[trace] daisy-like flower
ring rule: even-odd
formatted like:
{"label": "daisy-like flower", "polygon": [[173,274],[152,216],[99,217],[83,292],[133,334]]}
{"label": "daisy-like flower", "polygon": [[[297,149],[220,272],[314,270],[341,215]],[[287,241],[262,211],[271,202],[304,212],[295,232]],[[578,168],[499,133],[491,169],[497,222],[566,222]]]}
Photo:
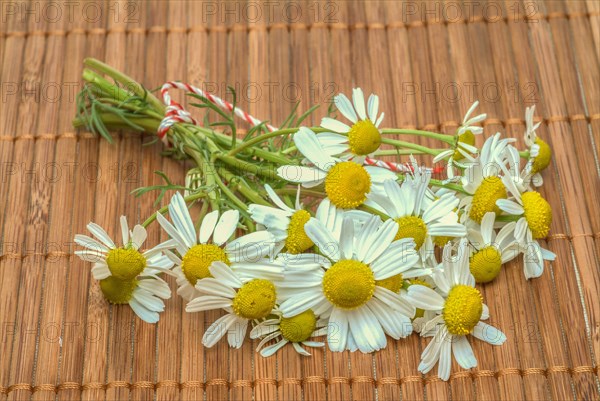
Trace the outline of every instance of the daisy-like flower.
{"label": "daisy-like flower", "polygon": [[118,247],[102,227],[94,223],[89,223],[87,228],[97,240],[85,235],[78,234],[74,237],[76,243],[87,249],[74,252],[83,260],[94,263],[92,270],[93,277],[98,281],[104,297],[112,304],[128,304],[141,319],[149,323],[156,323],[159,319],[159,313],[165,309],[163,299],[170,298],[171,292],[166,282],[161,279],[157,275],[163,272],[168,273],[173,264],[163,253],[170,245],[166,242],[144,252],[139,249],[146,239],[147,235],[145,228],[138,224],[130,232],[125,215],[120,217],[122,236],[122,246]]}
{"label": "daisy-like flower", "polygon": [[305,127],[301,127],[293,137],[295,143],[299,151],[307,158],[311,165],[307,166],[300,166],[290,165],[279,167],[277,171],[279,176],[287,181],[299,183],[308,188],[324,183],[325,191],[332,203],[339,208],[346,209],[356,208],[364,203],[370,193],[383,183],[384,179],[396,179],[395,173],[382,168],[371,166],[363,166],[353,161],[343,161],[330,155],[326,152],[313,131]]}
{"label": "daisy-like flower", "polygon": [[480,227],[468,229],[468,238],[470,243],[474,250],[470,257],[469,268],[477,283],[485,283],[490,282],[496,278],[500,272],[502,265],[518,256],[519,252],[518,244],[513,235],[516,223],[511,222],[502,227],[497,236],[494,227],[496,216],[494,212],[487,212],[483,218]]}
{"label": "daisy-like flower", "polygon": [[166,251],[166,255],[173,261],[176,267],[172,270],[177,276],[178,292],[183,298],[190,300],[198,295],[195,288],[197,281],[210,276],[209,268],[212,263],[218,261],[228,265],[256,260],[265,256],[269,253],[274,243],[272,234],[266,231],[259,231],[245,235],[234,240],[228,241],[235,231],[239,220],[239,212],[235,210],[226,211],[221,216],[217,210],[207,214],[202,221],[198,235],[183,196],[177,192],[172,198],[168,206],[173,225],[163,216],[159,213],[156,219],[172,239],[172,247],[177,251],[178,255],[170,251]]}
{"label": "daisy-like flower", "polygon": [[507,146],[515,140],[511,138],[501,139],[499,132],[497,134],[487,139],[484,144],[481,153],[474,163],[467,167],[461,180],[463,187],[471,196],[464,197],[461,201],[461,206],[465,211],[463,219],[467,217],[479,224],[480,224],[485,214],[492,211],[499,215],[501,211],[496,204],[496,200],[507,198],[507,186],[514,186],[513,178],[509,170],[506,166],[508,162],[507,153]]}
{"label": "daisy-like flower", "polygon": [[345,118],[352,122],[351,126],[338,120],[328,117],[322,118],[321,127],[331,130],[333,132],[326,132],[316,135],[326,153],[331,156],[338,156],[344,160],[353,160],[358,163],[362,164],[367,156],[372,155],[381,145],[381,135],[379,128],[385,114],[378,115],[379,103],[379,97],[371,93],[368,100],[366,109],[364,95],[362,89],[354,88],[351,102],[346,95],[340,93],[334,99],[337,108]]}
{"label": "daisy-like flower", "polygon": [[411,319],[416,311],[399,293],[405,277],[413,277],[423,274],[422,270],[413,268],[419,259],[414,249],[414,242],[411,238],[394,241],[399,226],[391,219],[384,223],[374,215],[359,232],[355,231],[355,224],[351,218],[344,218],[338,237],[320,221],[313,218],[304,226],[307,234],[325,256],[315,255],[297,255],[286,260],[286,279],[281,283],[282,301],[279,308],[286,319],[312,309],[316,315],[329,317],[327,337],[331,351],[358,350],[366,353],[381,349],[386,345],[386,333],[396,339],[409,335],[412,331]]}
{"label": "daisy-like flower", "polygon": [[452,193],[445,193],[439,199],[426,203],[426,194],[428,190],[430,179],[430,174],[423,174],[419,181],[407,175],[404,182],[400,185],[396,181],[388,180],[384,182],[384,194],[373,194],[372,199],[375,207],[382,210],[398,224],[398,231],[394,240],[404,238],[411,238],[415,241],[416,249],[420,251],[423,261],[433,254],[434,249],[432,237],[461,237],[466,235],[465,225],[458,223],[458,217],[454,211],[459,203],[459,199]]}
{"label": "daisy-like flower", "polygon": [[529,160],[525,167],[524,171],[526,175],[537,188],[543,184],[543,179],[540,173],[543,170],[548,166],[551,160],[552,152],[550,147],[547,143],[537,136],[536,131],[542,123],[540,122],[534,124],[533,119],[535,111],[535,106],[531,106],[526,109],[526,115],[525,119],[526,123],[526,130],[524,136],[525,142],[529,149]]}
{"label": "daisy-like flower", "polygon": [[499,199],[496,204],[503,212],[520,217],[514,226],[514,236],[521,250],[524,254],[524,267],[526,279],[538,277],[543,273],[544,265],[544,260],[554,260],[556,255],[548,250],[542,248],[537,240],[544,238],[548,235],[552,219],[552,209],[548,202],[543,198],[539,192],[534,191],[520,192],[517,187],[513,185],[509,190],[514,199]]}
{"label": "daisy-like flower", "polygon": [[283,279],[283,266],[264,258],[254,263],[239,264],[233,268],[222,262],[216,261],[209,266],[211,277],[200,279],[196,285],[199,295],[187,304],[186,312],[197,312],[223,309],[227,313],[215,321],[206,331],[202,340],[203,346],[212,347],[226,334],[230,347],[240,348],[246,335],[249,322],[258,319],[264,319],[272,313],[277,301],[276,282]]}
{"label": "daisy-like flower", "polygon": [[422,354],[418,370],[423,373],[429,372],[438,363],[438,376],[443,380],[448,380],[450,375],[452,353],[460,366],[467,370],[477,366],[477,362],[466,336],[470,334],[479,339],[494,345],[502,345],[507,337],[499,330],[481,321],[489,318],[489,311],[483,300],[481,293],[474,287],[476,281],[469,271],[469,253],[467,239],[462,239],[459,245],[457,257],[453,257],[451,253],[452,245],[447,245],[444,249],[443,269],[434,270],[433,279],[437,287],[437,291],[422,285],[413,285],[408,288],[406,297],[415,307],[436,312],[436,316],[422,327],[421,336],[434,337]]}
{"label": "daisy-like flower", "polygon": [[[280,311],[273,311],[274,317],[266,319],[258,324],[250,331],[250,339],[257,339],[262,338],[257,347],[257,349],[263,357],[267,357],[271,356],[288,343],[291,343],[295,350],[300,354],[304,356],[310,356],[310,353],[303,348],[302,345],[309,347],[323,347],[325,343],[317,341],[310,341],[310,338],[322,336],[327,334],[327,320],[318,318],[312,310],[309,309],[295,316],[287,318],[283,317]],[[276,340],[274,344],[264,347],[269,341]]]}
{"label": "daisy-like flower", "polygon": [[265,183],[265,189],[270,198],[277,207],[273,207],[255,204],[249,204],[248,210],[253,220],[262,225],[272,234],[277,244],[275,248],[276,253],[285,246],[287,252],[294,254],[300,253],[306,251],[314,245],[312,241],[306,234],[304,230],[304,226],[312,216],[308,211],[303,209],[299,199],[300,191],[300,186],[298,187],[295,208],[288,207],[269,185]]}
{"label": "daisy-like flower", "polygon": [[485,120],[487,116],[485,113],[470,117],[480,102],[475,101],[464,116],[461,126],[459,127],[455,136],[455,146],[437,155],[432,161],[436,163],[449,157],[447,167],[447,174],[449,179],[454,178],[454,172],[453,167],[456,166],[463,168],[467,166],[463,162],[465,159],[469,164],[475,161],[474,155],[478,153],[478,149],[475,145],[476,140],[474,136],[483,133],[483,128],[475,125]]}

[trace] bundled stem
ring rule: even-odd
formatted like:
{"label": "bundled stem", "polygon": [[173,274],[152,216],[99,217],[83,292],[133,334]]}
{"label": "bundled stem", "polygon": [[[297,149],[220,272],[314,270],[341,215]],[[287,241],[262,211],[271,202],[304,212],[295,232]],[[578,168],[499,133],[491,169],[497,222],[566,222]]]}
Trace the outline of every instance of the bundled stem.
{"label": "bundled stem", "polygon": [[[300,165],[303,157],[288,138],[298,130],[298,126],[316,107],[297,117],[294,110],[286,120],[286,127],[269,132],[264,123],[250,129],[242,140],[236,137],[234,113],[229,114],[202,96],[191,94],[199,102],[191,105],[218,115],[219,121],[210,122],[207,115],[202,126],[186,123],[175,123],[167,133],[168,147],[164,154],[179,159],[189,158],[193,160],[201,174],[202,185],[197,188],[184,188],[193,194],[187,198],[190,202],[200,199],[206,199],[214,211],[228,205],[244,212],[248,203],[269,204],[262,188],[266,182],[284,194],[293,194],[297,190],[277,175],[277,168],[284,165]],[[99,134],[112,143],[111,130],[131,129],[155,136],[167,108],[160,100],[132,78],[95,59],[86,59],[83,74],[85,85],[78,98],[77,116],[73,122],[75,128],[85,128]],[[431,149],[425,146],[402,140],[392,139],[385,135],[409,135],[432,138],[443,144],[454,146],[457,137],[427,131],[407,129],[381,129],[381,142],[393,148],[376,151],[376,156],[422,154],[436,156],[446,149]],[[164,185],[142,188],[135,191],[137,195],[153,190],[160,190],[159,203],[168,190],[180,190],[183,186],[173,185],[163,173],[157,172],[167,181]],[[319,198],[325,196],[323,186],[304,191],[306,195]],[[464,192],[461,186],[433,180],[433,185]],[[231,133],[218,132],[215,127],[230,127]],[[312,127],[313,132],[320,133],[328,130],[320,127]],[[156,212],[143,225],[149,225],[156,217]],[[167,208],[162,208],[157,213],[167,212]]]}

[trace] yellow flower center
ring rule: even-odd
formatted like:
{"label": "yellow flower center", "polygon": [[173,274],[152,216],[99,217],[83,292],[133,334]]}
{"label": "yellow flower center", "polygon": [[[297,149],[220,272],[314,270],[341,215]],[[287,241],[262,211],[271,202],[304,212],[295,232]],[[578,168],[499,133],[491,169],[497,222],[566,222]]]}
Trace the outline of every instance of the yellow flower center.
{"label": "yellow flower center", "polygon": [[536,191],[522,193],[522,199],[525,217],[534,239],[545,238],[549,232],[552,219],[552,209],[548,202]]}
{"label": "yellow flower center", "polygon": [[[413,278],[408,280],[408,284],[406,288],[410,287],[412,285],[422,285],[426,287],[431,288],[431,285],[425,281],[418,278]],[[413,320],[417,318],[422,318],[424,315],[425,310],[418,308],[416,308],[415,317],[414,315]]]}
{"label": "yellow flower center", "polygon": [[328,173],[325,180],[325,190],[328,197],[335,206],[345,209],[354,208],[364,203],[366,199],[366,195],[370,192],[371,182],[370,176],[364,167],[351,161],[337,163],[331,168]]}
{"label": "yellow flower center", "polygon": [[239,316],[246,319],[260,319],[269,315],[276,303],[276,290],[274,285],[270,281],[263,279],[253,279],[242,286],[238,291],[232,302],[232,310]]}
{"label": "yellow flower center", "polygon": [[137,287],[138,283],[137,279],[127,280],[123,280],[119,279],[114,276],[107,277],[99,282],[102,293],[106,300],[113,304],[127,304],[131,299],[134,291]]}
{"label": "yellow flower center", "polygon": [[453,159],[457,161],[463,160],[465,158],[463,154],[458,150],[460,143],[464,143],[473,146],[475,145],[475,135],[469,130],[467,131],[466,131],[462,134],[458,136],[458,142],[456,148],[456,149],[453,155]]}
{"label": "yellow flower center", "polygon": [[538,156],[536,156],[533,162],[532,167],[532,173],[534,174],[539,172],[547,168],[550,162],[552,154],[552,151],[550,147],[546,142],[539,138],[536,138],[535,142],[539,147],[539,151]]}
{"label": "yellow flower center", "polygon": [[109,250],[106,260],[106,262],[111,273],[116,278],[124,280],[130,280],[138,276],[143,271],[146,266],[146,259],[140,252],[132,248],[117,248]]}
{"label": "yellow flower center", "polygon": [[470,259],[470,270],[477,283],[488,283],[497,277],[500,272],[502,263],[500,252],[493,246],[487,246],[472,255]]}
{"label": "yellow flower center", "polygon": [[313,311],[311,309],[290,318],[282,318],[280,322],[280,330],[284,339],[296,343],[308,340],[310,338],[316,327],[317,319]]}
{"label": "yellow flower center", "polygon": [[228,265],[231,263],[223,249],[213,244],[198,244],[189,249],[182,259],[182,263],[181,267],[184,274],[189,283],[195,286],[197,281],[204,278],[211,277],[209,268],[212,263],[216,261],[220,261]]}
{"label": "yellow flower center", "polygon": [[375,285],[385,288],[395,293],[399,293],[403,286],[403,278],[402,273],[385,279],[375,281]]}
{"label": "yellow flower center", "polygon": [[323,280],[323,292],[327,299],[334,305],[340,308],[347,309],[354,309],[363,305],[370,300],[374,293],[375,287],[375,281],[373,273],[369,266],[358,261],[352,260],[341,260],[328,269],[325,274]]}
{"label": "yellow flower center", "polygon": [[372,123],[370,119],[366,119],[364,120],[360,120],[351,127],[348,136],[350,149],[353,154],[361,156],[370,154],[378,149],[381,143],[381,136],[379,131],[376,126]]}
{"label": "yellow flower center", "polygon": [[394,240],[398,240],[404,238],[413,238],[415,242],[417,251],[419,250],[423,244],[426,238],[427,234],[427,227],[424,221],[420,218],[416,216],[405,216],[395,220],[399,227],[399,229]]}
{"label": "yellow flower center", "polygon": [[433,241],[435,244],[436,245],[442,248],[449,242],[453,240],[454,238],[455,237],[445,236],[435,236],[437,237],[433,237]]}
{"label": "yellow flower center", "polygon": [[298,210],[291,217],[287,232],[287,237],[285,243],[288,252],[292,254],[298,254],[303,252],[310,248],[314,245],[313,241],[307,236],[304,229],[304,225],[308,222],[311,216],[309,212],[305,210]]}
{"label": "yellow flower center", "polygon": [[497,200],[507,198],[507,193],[506,188],[499,177],[493,176],[484,179],[473,195],[471,207],[469,214],[470,218],[480,224],[484,215],[488,212],[495,212],[498,216],[501,212],[496,203]]}
{"label": "yellow flower center", "polygon": [[483,310],[483,300],[480,292],[475,288],[465,285],[459,285],[452,287],[445,302],[442,314],[448,330],[452,335],[465,335],[470,333],[480,320]]}

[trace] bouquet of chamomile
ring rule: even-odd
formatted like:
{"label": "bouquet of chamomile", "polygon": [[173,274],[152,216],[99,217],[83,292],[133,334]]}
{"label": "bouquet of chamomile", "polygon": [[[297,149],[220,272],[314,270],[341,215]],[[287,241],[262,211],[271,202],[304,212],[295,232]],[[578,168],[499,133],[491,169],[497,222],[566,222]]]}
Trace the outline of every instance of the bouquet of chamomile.
{"label": "bouquet of chamomile", "polygon": [[[317,128],[303,124],[315,107],[300,115],[295,108],[279,129],[248,114],[232,103],[182,82],[166,82],[160,90],[160,99],[126,75],[94,59],[87,59],[74,127],[86,128],[112,141],[110,130],[126,129],[142,132],[164,142],[164,156],[192,160],[184,184],[175,184],[160,171],[164,184],[137,189],[135,195],[157,191],[157,205],[168,203],[133,228],[123,215],[119,240],[94,222],[86,226],[92,236],[77,234],[74,241],[83,248],[75,254],[93,264],[91,271],[108,303],[130,306],[140,319],[155,324],[172,292],[164,277],[172,275],[189,314],[218,309],[224,312],[203,334],[203,346],[212,347],[225,337],[231,347],[239,348],[244,341],[255,340],[260,354],[267,358],[288,345],[307,357],[311,347],[327,347],[332,351],[374,352],[387,346],[388,337],[399,341],[415,332],[432,339],[422,354],[419,369],[424,374],[438,365],[438,376],[446,381],[450,377],[451,355],[466,370],[478,364],[469,342],[470,337],[498,346],[507,340],[502,331],[485,323],[490,315],[479,288],[495,279],[506,262],[521,257],[525,279],[541,276],[545,261],[556,257],[537,242],[548,235],[552,218],[552,208],[536,189],[543,184],[541,173],[551,161],[551,147],[537,135],[533,107],[526,109],[525,150],[515,148],[516,138],[504,138],[498,133],[484,137],[482,149],[475,145],[486,115],[476,113],[477,102],[469,109],[455,135],[411,129],[385,129],[378,97],[357,88],[350,94],[338,94]],[[198,121],[168,94],[173,88],[188,92],[190,106],[199,108],[205,118]],[[146,244],[146,227],[157,221],[169,239],[159,244]],[[423,156],[448,166],[440,171],[416,163]],[[439,148],[430,148],[410,141],[411,136],[439,143]],[[245,132],[236,132],[239,124],[247,125]]]}

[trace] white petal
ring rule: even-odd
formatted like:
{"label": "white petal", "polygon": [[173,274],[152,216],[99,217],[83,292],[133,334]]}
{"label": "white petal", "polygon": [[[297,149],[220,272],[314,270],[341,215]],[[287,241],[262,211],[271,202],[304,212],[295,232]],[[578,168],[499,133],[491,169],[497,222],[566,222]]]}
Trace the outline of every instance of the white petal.
{"label": "white petal", "polygon": [[88,249],[84,250],[79,250],[74,252],[75,254],[83,260],[89,262],[104,262],[106,258],[106,255],[96,251]]}
{"label": "white petal", "polygon": [[405,298],[412,304],[416,307],[421,309],[428,310],[442,310],[444,306],[444,299],[437,293],[433,290],[427,287],[420,285],[412,285],[407,289],[407,294]]}
{"label": "white petal", "polygon": [[322,222],[312,217],[305,225],[304,227],[306,235],[319,247],[320,252],[332,260],[337,262],[340,258],[340,246],[337,240],[333,236],[331,232],[325,226]]}
{"label": "white petal", "polygon": [[220,211],[216,210],[209,213],[203,218],[201,226],[199,232],[199,243],[204,244],[208,242],[214,231],[216,225],[219,218],[219,212]]}
{"label": "white petal", "polygon": [[323,301],[324,297],[322,293],[319,290],[311,292],[303,292],[297,295],[286,300],[281,304],[279,308],[283,314],[283,317],[287,318],[295,316],[309,309],[313,309],[313,307]]}
{"label": "white petal", "polygon": [[80,234],[76,234],[74,239],[75,243],[79,245],[87,248],[93,251],[102,252],[106,252],[110,251],[108,247],[97,240],[88,236]]}
{"label": "white petal", "polygon": [[346,118],[354,123],[356,122],[358,118],[356,113],[353,108],[352,104],[346,95],[341,93],[334,97],[334,100],[337,108]]}
{"label": "white petal", "polygon": [[274,344],[264,348],[260,351],[261,356],[265,357],[269,357],[273,355],[274,354],[288,342],[287,340],[280,340],[280,341]]}
{"label": "white petal", "polygon": [[115,244],[114,243],[110,237],[103,228],[98,225],[94,223],[90,222],[87,226],[88,230],[99,240],[110,249],[116,248]]}
{"label": "white petal", "polygon": [[168,206],[170,216],[173,223],[177,230],[186,241],[186,245],[190,247],[196,243],[196,235],[194,225],[187,206],[181,193],[177,192],[173,196]]}
{"label": "white petal", "polygon": [[240,348],[243,344],[246,335],[248,324],[248,320],[244,319],[238,319],[238,322],[234,325],[233,330],[229,330],[228,335],[228,342],[231,347],[236,348]]}
{"label": "white petal", "polygon": [[[325,152],[315,133],[307,127],[301,127],[297,133],[293,137],[294,142],[299,151],[313,164],[318,168],[324,171],[328,170],[335,164],[335,160]],[[343,125],[342,123],[338,123]]]}
{"label": "white petal", "polygon": [[239,288],[242,286],[242,282],[239,279],[234,273],[229,266],[224,263],[220,262],[213,262],[209,268],[211,275],[216,279],[231,287],[235,288]]}
{"label": "white petal", "polygon": [[524,210],[522,206],[515,202],[510,200],[504,199],[500,199],[496,201],[497,206],[502,210],[509,214],[514,215],[521,216],[524,212]]}
{"label": "white petal", "polygon": [[361,88],[354,88],[353,91],[353,100],[354,106],[360,119],[364,120],[367,118],[365,108],[365,103],[364,96],[363,92]]}
{"label": "white petal", "polygon": [[371,237],[371,241],[359,245],[362,247],[367,247],[368,249],[362,261],[365,263],[369,264],[380,256],[390,245],[394,239],[398,231],[399,227],[397,223],[394,220],[390,219],[381,225],[375,234]]}
{"label": "white petal", "polygon": [[453,355],[458,363],[462,368],[467,369],[473,368],[477,366],[477,361],[475,357],[472,349],[468,341],[465,336],[457,336],[452,346]]}
{"label": "white petal", "polygon": [[372,314],[368,308],[361,307],[348,312],[348,320],[351,332],[356,343],[356,344],[361,352],[368,353],[385,348],[387,341],[383,330],[376,317]]}
{"label": "white petal", "polygon": [[143,244],[145,241],[147,237],[147,233],[146,229],[142,226],[140,225],[136,225],[133,230],[131,240],[131,242],[133,246],[136,250],[140,248]]}
{"label": "white petal", "polygon": [[472,335],[481,340],[493,345],[501,345],[506,341],[506,337],[504,333],[492,326],[480,321],[473,330]]}
{"label": "white petal", "polygon": [[134,299],[129,300],[129,304],[132,309],[139,318],[144,321],[151,324],[159,322],[159,313],[154,311],[150,310],[140,303]]}
{"label": "white petal", "polygon": [[348,342],[348,336],[349,330],[347,312],[336,308],[334,308],[331,314],[328,327],[327,339],[330,350],[334,352],[341,352],[345,350]]}
{"label": "white petal", "polygon": [[269,197],[273,202],[276,206],[285,211],[292,213],[295,211],[286,205],[272,188],[269,184],[265,184],[265,189]]}
{"label": "white petal", "polygon": [[226,242],[231,236],[235,232],[239,218],[239,211],[235,210],[228,210],[222,214],[215,228],[213,236],[213,242],[219,246]]}
{"label": "white petal", "polygon": [[122,238],[122,243],[125,247],[128,244],[129,240],[129,230],[127,221],[126,216],[120,216],[120,223]]}
{"label": "white petal", "polygon": [[168,235],[180,244],[188,249],[191,247],[188,243],[188,239],[187,241],[182,234],[180,234],[176,228],[160,213],[157,213],[157,220],[161,226],[167,233]]}
{"label": "white petal", "polygon": [[438,375],[442,380],[446,381],[449,379],[451,370],[451,364],[452,360],[451,357],[451,353],[452,343],[449,336],[441,343],[441,350],[438,365]]}
{"label": "white petal", "polygon": [[98,280],[102,280],[111,276],[112,275],[109,268],[108,267],[105,263],[95,263],[91,270],[94,279]]}
{"label": "white petal", "polygon": [[277,169],[278,176],[290,182],[302,183],[305,187],[309,187],[318,185],[325,179],[327,174],[327,172],[316,167],[312,167],[291,165],[282,166]]}
{"label": "white petal", "polygon": [[[341,133],[345,133],[350,131],[350,127],[348,125],[341,122],[335,119],[327,117],[323,117],[321,121],[321,127],[325,128],[334,132]],[[303,154],[308,157],[304,152]]]}
{"label": "white petal", "polygon": [[198,312],[211,310],[224,309],[230,307],[232,302],[231,299],[225,298],[220,296],[208,295],[203,295],[193,299],[187,304],[185,310],[190,313],[194,312]]}
{"label": "white petal", "polygon": [[231,326],[235,324],[239,320],[235,314],[228,313],[215,321],[206,331],[202,338],[202,342],[205,347],[209,348],[215,345],[228,331]]}
{"label": "white petal", "polygon": [[368,103],[368,108],[369,118],[374,124],[376,121],[379,108],[379,98],[376,94],[372,94],[369,96]]}

